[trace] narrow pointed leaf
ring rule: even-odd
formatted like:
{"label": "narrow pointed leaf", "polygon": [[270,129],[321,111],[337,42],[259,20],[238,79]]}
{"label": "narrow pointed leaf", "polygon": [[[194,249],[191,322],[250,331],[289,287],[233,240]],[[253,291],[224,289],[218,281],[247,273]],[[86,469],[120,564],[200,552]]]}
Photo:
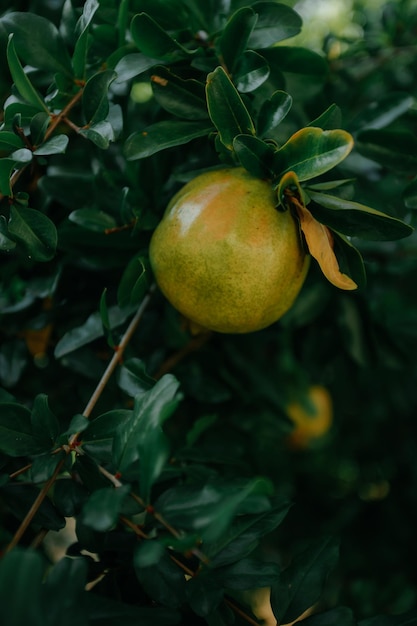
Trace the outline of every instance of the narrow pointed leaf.
{"label": "narrow pointed leaf", "polygon": [[358,286],[359,289],[365,289],[367,282],[366,273],[363,259],[359,250],[352,244],[350,240],[341,233],[334,230],[332,230],[333,242],[334,248],[341,270],[350,277],[351,277]]}
{"label": "narrow pointed leaf", "polygon": [[249,7],[243,7],[235,12],[230,18],[225,27],[220,38],[217,43],[224,64],[230,73],[233,73],[236,64],[246,48],[248,40],[258,19],[257,14]]}
{"label": "narrow pointed leaf", "polygon": [[244,104],[238,92],[222,67],[219,67],[208,75],[206,89],[208,109],[210,117],[217,129],[221,140],[227,149],[233,150],[233,140],[236,135],[243,134],[255,135],[255,129],[249,113]]}
{"label": "narrow pointed leaf", "polygon": [[310,127],[318,127],[324,130],[334,130],[339,128],[342,124],[342,113],[340,107],[332,103],[319,117],[316,118],[307,125]]}
{"label": "narrow pointed leaf", "polygon": [[49,408],[48,397],[44,394],[39,394],[35,399],[31,415],[32,433],[42,445],[49,446],[53,445],[60,432],[60,425],[58,420]]}
{"label": "narrow pointed leaf", "polygon": [[215,130],[209,121],[200,121],[196,122],[188,121],[174,121],[168,120],[153,124],[142,131],[132,134],[126,141],[124,149],[125,155],[128,161],[145,158],[165,149],[185,144],[197,138],[205,136]]}
{"label": "narrow pointed leaf", "polygon": [[311,210],[316,219],[330,227],[347,235],[360,237],[369,240],[394,240],[409,236],[413,231],[412,227],[400,220],[367,206],[335,196],[310,190],[307,191],[312,200],[316,203]]}
{"label": "narrow pointed leaf", "polygon": [[48,112],[48,108],[24,71],[16,52],[13,39],[14,35],[12,33],[9,37],[7,48],[7,60],[12,77],[18,91],[24,100],[39,110]]}
{"label": "narrow pointed leaf", "polygon": [[264,101],[261,107],[258,118],[258,136],[265,137],[273,133],[288,113],[292,105],[292,97],[284,91],[279,90],[274,92],[270,98]]}
{"label": "narrow pointed leaf", "polygon": [[102,121],[106,118],[109,112],[109,105],[108,92],[110,84],[116,77],[116,72],[112,70],[106,70],[93,75],[88,81],[85,86],[82,99],[84,114],[88,124],[92,125]]}
{"label": "narrow pointed leaf", "polygon": [[337,165],[348,156],[353,147],[353,137],[344,130],[333,130],[325,131],[320,128],[308,127],[298,131],[276,152],[274,166],[277,177],[292,170],[300,181],[307,180],[323,174]]}
{"label": "narrow pointed leaf", "polygon": [[83,12],[81,15],[77,24],[77,29],[79,32],[79,36],[76,42],[72,59],[72,63],[75,77],[79,79],[85,79],[85,72],[87,56],[89,33],[89,28],[92,20],[99,6],[99,2],[96,0],[87,0],[84,5]]}

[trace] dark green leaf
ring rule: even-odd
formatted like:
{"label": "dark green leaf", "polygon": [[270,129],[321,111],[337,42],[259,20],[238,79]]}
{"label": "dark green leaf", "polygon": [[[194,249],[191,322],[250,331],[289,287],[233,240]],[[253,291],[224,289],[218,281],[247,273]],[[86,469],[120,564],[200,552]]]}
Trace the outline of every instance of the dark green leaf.
{"label": "dark green leaf", "polygon": [[141,256],[136,256],[128,262],[120,281],[117,293],[117,299],[119,306],[137,305],[142,301],[145,294],[150,285],[150,278],[149,263],[147,259]]}
{"label": "dark green leaf", "polygon": [[79,133],[86,138],[103,150],[107,149],[112,141],[114,141],[115,137],[114,131],[112,126],[110,122],[106,120],[103,120],[87,128],[80,130]]}
{"label": "dark green leaf", "polygon": [[79,514],[84,503],[88,497],[88,491],[84,486],[68,477],[57,480],[54,486],[53,497],[53,501],[60,514],[66,517],[72,517]]}
{"label": "dark green leaf", "polygon": [[132,411],[125,409],[115,409],[102,414],[91,421],[83,433],[82,440],[83,449],[96,459],[107,462],[111,460],[113,441],[116,431],[121,424],[127,423],[131,416]]}
{"label": "dark green leaf", "polygon": [[363,289],[366,287],[366,275],[365,268],[361,253],[359,251],[345,236],[340,233],[333,230],[334,244],[334,249],[341,271],[351,277],[358,286],[358,288]]}
{"label": "dark green leaf", "polygon": [[334,104],[332,104],[318,117],[308,124],[308,126],[321,128],[324,130],[334,130],[340,128],[342,124],[342,113],[340,107]]}
{"label": "dark green leaf", "polygon": [[176,396],[179,384],[171,374],[166,374],[148,391],[136,396],[133,412],[129,421],[118,428],[114,442],[114,464],[123,476],[140,458],[139,476],[140,496],[147,502],[149,502],[151,487],[162,471],[169,456],[169,450],[168,441],[162,429],[162,425],[170,416],[177,405]]}
{"label": "dark green leaf", "polygon": [[15,168],[15,163],[14,159],[10,158],[2,158],[0,161],[0,193],[6,196],[12,197],[12,190],[11,186],[10,179],[12,173]]}
{"label": "dark green leaf", "polygon": [[266,48],[273,44],[296,35],[300,32],[302,24],[300,16],[292,9],[286,5],[273,2],[256,2],[252,4],[252,8],[258,15],[258,20],[254,30],[249,38],[248,47],[253,48]]}
{"label": "dark green leaf", "polygon": [[141,53],[131,53],[121,58],[115,67],[115,71],[117,74],[116,83],[124,83],[145,72],[149,69],[158,64],[158,60],[156,59],[150,58]]}
{"label": "dark green leaf", "polygon": [[34,116],[30,121],[30,130],[31,142],[34,147],[39,146],[43,142],[45,134],[51,120],[51,118],[49,114],[43,111],[41,111]]}
{"label": "dark green leaf", "polygon": [[158,103],[167,111],[179,117],[190,120],[203,120],[208,118],[208,114],[205,97],[204,85],[193,79],[184,80],[174,74],[166,68],[159,66],[151,77],[153,92]]}
{"label": "dark green leaf", "polygon": [[259,87],[268,79],[270,72],[269,65],[261,55],[254,51],[249,50],[244,53],[238,62],[234,76],[234,81],[238,90],[243,93],[248,93],[253,91]]}
{"label": "dark green leaf", "polygon": [[17,339],[13,339],[8,341],[3,341],[0,347],[0,380],[3,385],[10,388],[18,382],[27,364],[27,351],[23,342]]}
{"label": "dark green leaf", "polygon": [[393,240],[409,236],[413,229],[402,221],[364,205],[335,196],[309,190],[308,193],[316,205],[310,207],[315,219],[347,235],[360,237],[370,240]]}
{"label": "dark green leaf", "polygon": [[112,229],[117,225],[114,217],[100,210],[93,208],[82,208],[74,211],[69,214],[68,219],[87,230],[98,232],[104,232],[108,229]]}
{"label": "dark green leaf", "polygon": [[371,130],[362,132],[358,135],[356,146],[360,153],[369,158],[388,168],[392,168],[399,171],[414,174],[417,167],[417,137],[407,130],[402,131],[388,130]]}
{"label": "dark green leaf", "polygon": [[16,52],[13,39],[14,34],[10,34],[7,50],[7,60],[11,74],[17,89],[23,99],[40,111],[48,111],[46,105],[24,71]]}
{"label": "dark green leaf", "polygon": [[293,622],[307,609],[315,604],[321,596],[325,582],[330,570],[337,564],[339,550],[336,542],[331,538],[326,538],[313,544],[299,555],[295,557],[291,565],[281,573],[279,582],[272,587],[271,594],[271,602],[273,611],[279,623]]}
{"label": "dark green leaf", "polygon": [[359,626],[414,626],[417,622],[417,611],[414,609],[398,615],[379,615],[370,618],[364,619],[359,622]]}
{"label": "dark green leaf", "polygon": [[403,195],[405,206],[408,208],[417,208],[417,178],[410,182],[404,190]]}
{"label": "dark green leaf", "polygon": [[36,456],[33,460],[29,475],[30,475],[30,480],[35,484],[40,483],[44,483],[52,477],[59,463],[67,458],[65,451],[60,451],[59,453],[53,454],[49,452]]}
{"label": "dark green leaf", "polygon": [[[56,358],[60,358],[65,355],[89,343],[103,335],[103,329],[99,312],[95,312],[89,316],[85,323],[67,332],[58,342],[55,349],[55,354]],[[109,308],[109,315],[110,325],[112,329],[124,323],[132,313],[131,309],[122,308],[115,306]]]}
{"label": "dark green leaf", "polygon": [[13,132],[7,131],[0,131],[0,151],[8,151],[12,152],[15,150],[23,147],[23,140],[17,135]]}
{"label": "dark green leaf", "polygon": [[242,166],[250,172],[254,176],[260,178],[271,178],[273,174],[273,170],[271,168],[275,149],[269,144],[256,137],[249,135],[237,135],[233,142],[233,147]]}
{"label": "dark green leaf", "polygon": [[44,143],[34,150],[34,154],[37,156],[44,156],[56,154],[61,154],[65,153],[67,147],[69,142],[68,136],[61,134],[53,137]]}
{"label": "dark green leaf", "polygon": [[12,205],[10,211],[10,217],[8,225],[9,231],[13,238],[22,244],[29,258],[33,258],[36,261],[49,261],[54,257],[57,244],[57,232],[54,223],[45,215],[39,211],[32,209],[18,209]]}
{"label": "dark green leaf", "polygon": [[165,553],[165,549],[164,545],[156,540],[149,540],[143,542],[137,546],[134,555],[135,568],[140,569],[157,565]]}
{"label": "dark green leaf", "polygon": [[242,7],[233,14],[228,21],[219,39],[216,43],[223,62],[229,73],[233,73],[237,63],[247,47],[247,43],[250,36],[257,21],[258,17],[256,13],[249,7]]}
{"label": "dark green leaf", "polygon": [[353,137],[343,130],[334,130],[324,131],[319,128],[308,127],[297,131],[275,154],[273,166],[277,177],[281,177],[285,172],[293,171],[300,181],[308,180],[324,173],[336,166],[349,154],[353,146]]}
{"label": "dark green leaf", "polygon": [[217,572],[212,572],[206,568],[199,572],[199,575],[192,578],[188,581],[185,588],[187,600],[191,608],[198,615],[207,618],[207,623],[211,624],[208,618],[211,617],[223,599],[224,595],[224,589],[221,582],[217,577]]}
{"label": "dark green leaf", "polygon": [[29,410],[22,405],[15,403],[0,403],[0,450],[4,453],[14,457],[35,454],[43,451],[43,448],[32,434],[31,414]]}
{"label": "dark green leaf", "polygon": [[136,574],[139,581],[149,596],[156,602],[162,605],[175,608],[180,607],[183,602],[185,591],[185,580],[184,575],[177,565],[172,562],[168,555],[163,555],[156,566],[142,567],[136,560],[136,555],[134,562]]}
{"label": "dark green leaf", "polygon": [[111,598],[89,591],[84,600],[87,608],[91,626],[117,626],[121,624],[124,626],[156,626],[173,626],[181,621],[181,615],[176,611],[162,607],[156,606],[139,606],[115,600]]}
{"label": "dark green leaf", "polygon": [[81,513],[83,524],[99,532],[104,532],[110,530],[117,522],[123,503],[130,491],[130,485],[124,485],[118,488],[110,487],[96,490],[91,495],[88,500],[84,505]]}
{"label": "dark green leaf", "polygon": [[407,111],[412,105],[414,101],[413,97],[409,94],[404,92],[390,92],[392,93],[382,94],[378,100],[371,103],[356,116],[352,121],[349,127],[352,132],[364,129],[378,129],[387,126],[396,119]]}
{"label": "dark green leaf", "polygon": [[222,67],[219,67],[208,75],[206,88],[207,102],[210,118],[218,130],[221,141],[228,150],[232,150],[234,137],[240,134],[255,135],[255,129],[251,118],[238,92]]}
{"label": "dark green leaf", "polygon": [[284,91],[275,91],[270,98],[263,102],[258,117],[258,135],[262,137],[267,137],[274,133],[274,132],[288,113],[292,105],[292,97]]}
{"label": "dark green leaf", "polygon": [[75,620],[78,626],[89,626],[89,621],[84,603],[84,597],[86,594],[85,588],[87,580],[87,561],[83,558],[74,558],[64,557],[50,569],[43,586],[44,597],[47,602],[47,619],[45,623],[49,626],[57,624],[61,626],[71,626]]}
{"label": "dark green leaf", "polygon": [[124,151],[128,161],[144,158],[152,155],[162,150],[187,143],[194,139],[205,136],[214,130],[211,124],[206,121],[190,122],[192,121],[162,121],[154,124],[139,132],[133,134],[126,140]]}
{"label": "dark green leaf", "polygon": [[[351,609],[347,607],[341,606],[321,613],[315,614],[302,620],[304,626],[357,626],[358,622],[357,622]],[[382,622],[378,621],[374,626],[385,626]]]}
{"label": "dark green leaf", "polygon": [[[33,485],[29,484],[24,484],[17,483],[4,485],[1,489],[2,495],[6,500],[11,513],[20,521],[24,519],[31,508],[35,500],[39,494],[39,489]],[[35,529],[44,528],[49,530],[58,531],[65,527],[65,518],[56,510],[49,498],[43,500],[33,519],[33,525]]]}
{"label": "dark green leaf", "polygon": [[21,626],[25,624],[31,624],[31,626],[45,626],[45,615],[41,605],[42,590],[41,585],[45,567],[45,563],[41,555],[33,550],[18,547],[4,555],[0,562],[0,599],[2,615],[2,621],[9,626]]}
{"label": "dark green leaf", "polygon": [[131,25],[131,32],[133,40],[138,47],[146,56],[167,61],[172,61],[187,57],[194,52],[185,48],[168,34],[155,20],[145,13],[140,13],[134,16]]}
{"label": "dark green leaf", "polygon": [[245,590],[272,586],[277,581],[280,570],[279,566],[275,563],[266,563],[254,558],[242,558],[231,565],[216,570],[216,575],[226,588],[236,590]]}
{"label": "dark green leaf", "polygon": [[324,78],[328,71],[328,66],[326,60],[317,53],[304,47],[288,46],[277,46],[261,51],[263,55],[272,68],[277,68],[282,72],[305,75],[314,76],[316,80]]}
{"label": "dark green leaf", "polygon": [[75,77],[79,79],[84,79],[85,75],[89,38],[89,28],[92,20],[99,6],[99,2],[96,0],[87,0],[84,5],[83,12],[80,17],[76,27],[79,33],[79,36],[76,42],[72,58],[72,64]]}
{"label": "dark green leaf", "polygon": [[144,362],[137,358],[133,357],[124,363],[120,371],[118,382],[119,386],[129,395],[133,397],[150,390],[155,384],[155,379],[151,378],[146,372],[145,366]]}
{"label": "dark green leaf", "polygon": [[103,121],[107,116],[109,112],[109,104],[108,93],[109,87],[118,74],[113,70],[105,70],[95,74],[87,81],[84,90],[82,100],[84,115],[86,120],[90,127],[93,125]]}
{"label": "dark green leaf", "polygon": [[72,70],[71,61],[65,45],[58,31],[52,22],[39,15],[23,11],[8,13],[1,18],[0,23],[8,33],[13,33],[16,47],[18,53],[25,63],[46,71],[57,72],[72,76]]}
{"label": "dark green leaf", "polygon": [[194,445],[205,431],[218,420],[216,415],[204,415],[196,420],[193,424],[191,428],[187,433],[186,439],[187,445],[190,447]]}
{"label": "dark green leaf", "polygon": [[[7,222],[5,216],[1,215],[0,218],[0,250],[6,251],[10,251],[16,247],[16,243],[14,240],[10,239],[8,229]],[[0,194],[2,191],[1,180],[0,182]],[[0,162],[0,180],[1,178],[1,160]]]}
{"label": "dark green leaf", "polygon": [[44,394],[38,394],[35,399],[32,410],[31,417],[32,431],[34,436],[39,442],[39,444],[45,447],[54,445],[60,431],[60,425],[58,420],[49,408],[48,397]]}

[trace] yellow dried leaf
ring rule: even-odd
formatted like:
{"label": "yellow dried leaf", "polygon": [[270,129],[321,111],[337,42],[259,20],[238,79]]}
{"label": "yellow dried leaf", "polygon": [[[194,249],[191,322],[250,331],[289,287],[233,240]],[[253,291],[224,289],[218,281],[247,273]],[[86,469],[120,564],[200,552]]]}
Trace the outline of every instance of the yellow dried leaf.
{"label": "yellow dried leaf", "polygon": [[341,289],[348,290],[354,290],[359,286],[347,275],[341,272],[339,266],[336,256],[333,249],[333,237],[330,229],[316,220],[311,213],[295,196],[291,196],[290,199],[291,204],[296,210],[300,222],[300,226],[304,234],[310,254],[317,260],[323,273],[332,284]]}

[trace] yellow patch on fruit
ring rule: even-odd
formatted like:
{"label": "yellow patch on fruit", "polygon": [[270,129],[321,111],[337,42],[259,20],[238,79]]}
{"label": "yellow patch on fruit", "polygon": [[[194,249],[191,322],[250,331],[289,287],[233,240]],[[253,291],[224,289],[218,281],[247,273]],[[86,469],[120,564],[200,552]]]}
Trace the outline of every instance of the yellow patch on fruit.
{"label": "yellow patch on fruit", "polygon": [[320,385],[314,385],[309,387],[305,397],[299,400],[289,403],[286,408],[286,413],[293,423],[294,427],[287,439],[289,446],[295,449],[305,449],[313,442],[318,440],[326,434],[332,425],[333,419],[333,405],[331,396],[328,390],[324,387]]}
{"label": "yellow patch on fruit", "polygon": [[150,260],[157,284],[174,307],[195,324],[221,333],[246,333],[262,329],[277,321],[293,304],[305,280],[310,258],[303,249],[296,220],[290,211],[277,211],[277,198],[270,183],[252,176],[244,168],[229,168],[203,173],[184,186],[173,198],[153,235],[150,245]]}

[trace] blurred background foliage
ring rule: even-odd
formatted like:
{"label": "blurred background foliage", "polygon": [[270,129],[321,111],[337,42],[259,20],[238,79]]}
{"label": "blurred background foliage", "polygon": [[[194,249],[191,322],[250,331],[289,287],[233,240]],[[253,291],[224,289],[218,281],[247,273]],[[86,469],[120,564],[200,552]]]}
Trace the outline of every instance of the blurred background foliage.
{"label": "blurred background foliage", "polygon": [[[254,335],[190,337],[183,321],[157,293],[127,351],[126,358],[139,357],[150,375],[159,376],[168,369],[180,380],[183,398],[179,412],[166,425],[174,450],[182,450],[192,425],[203,416],[211,423],[200,436],[197,459],[185,449],[184,458],[197,464],[203,472],[212,466],[223,476],[264,474],[294,503],[285,521],[262,542],[261,553],[282,563],[302,542],[325,535],[342,536],[339,567],[327,590],[329,601],[352,607],[358,619],[381,613],[399,613],[417,608],[416,540],[417,512],[417,361],[416,235],[397,242],[354,242],[365,256],[368,286],[356,294],[344,294],[325,282],[314,266],[294,308],[278,324]],[[103,152],[81,140],[71,143],[70,159],[57,155],[32,180],[35,201],[59,224],[59,258],[40,266],[19,257],[0,256],[0,378],[3,400],[10,395],[27,404],[42,390],[62,423],[82,410],[113,351],[103,336],[100,315],[66,348],[62,338],[75,327],[85,328],[86,319],[97,311],[104,288],[109,304],[115,303],[123,270],[136,253],[143,251],[170,195],[189,172],[213,161],[213,150],[202,141],[199,150],[189,146],[126,164],[116,143]],[[342,125],[357,139],[357,147],[340,168],[340,178],[356,178],[355,199],[415,225],[417,157],[413,149],[417,131],[417,8],[414,1],[305,1],[284,3],[294,7],[304,19],[303,33],[284,45],[308,46],[329,61],[329,71],[322,77],[288,72],[285,87],[295,100],[292,111],[281,127],[285,136],[315,118],[334,102],[342,111]],[[333,420],[322,436],[299,447],[290,446],[287,439],[292,427],[285,408],[293,400],[303,401],[312,385],[322,385],[332,394]],[[134,79],[128,103],[130,125],[145,126],[154,118],[155,101],[141,77]],[[63,3],[59,0],[14,1],[10,9],[35,12],[59,24]],[[124,221],[137,217],[142,227],[136,238],[126,237],[124,230],[105,237],[99,229],[118,226],[120,206],[125,207]],[[97,410],[111,410],[127,402],[116,380],[110,381]],[[105,14],[93,41],[100,59],[101,47],[108,46]],[[2,101],[9,95],[10,76],[4,64],[0,70]],[[90,208],[103,212],[103,224],[88,223],[88,214],[75,211]],[[393,112],[398,92],[412,97],[407,110]],[[120,319],[112,332],[116,344],[126,320]],[[125,98],[125,85],[115,86],[115,101]],[[366,136],[381,129],[390,135]],[[409,141],[410,151],[402,142],[405,134]],[[4,535],[11,533],[6,518]],[[124,138],[136,128],[125,128]]]}

